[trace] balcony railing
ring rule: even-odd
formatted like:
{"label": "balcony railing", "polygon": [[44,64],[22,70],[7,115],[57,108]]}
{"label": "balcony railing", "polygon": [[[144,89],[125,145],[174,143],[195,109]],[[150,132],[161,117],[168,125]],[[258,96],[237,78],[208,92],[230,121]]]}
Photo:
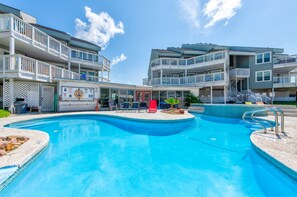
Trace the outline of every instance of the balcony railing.
{"label": "balcony railing", "polygon": [[149,81],[148,78],[144,78],[143,81],[143,85],[149,85]]}
{"label": "balcony railing", "polygon": [[297,63],[297,57],[295,56],[286,56],[284,57],[274,58],[274,63],[275,65],[280,64],[296,63]]}
{"label": "balcony railing", "polygon": [[50,36],[33,26],[25,22],[21,19],[17,17],[12,14],[1,14],[0,17],[0,32],[10,31],[14,32],[14,33],[17,38],[26,42],[31,41],[32,45],[48,51],[50,53],[56,56],[58,56],[64,59],[68,60],[69,56],[70,48],[57,40]]}
{"label": "balcony railing", "polygon": [[73,49],[71,49],[71,59],[75,61],[78,61],[86,63],[97,64],[101,65],[104,70],[109,71],[110,69],[110,61],[106,58],[103,56],[95,54],[82,51]]}
{"label": "balcony railing", "polygon": [[21,55],[7,55],[3,56],[0,56],[0,72],[2,77],[6,77],[17,78],[15,77],[23,78],[40,81],[45,81],[50,82],[54,79],[67,79],[78,80],[102,82],[108,82],[108,79],[101,77],[85,75],[81,75],[75,72],[68,70],[49,64],[45,62],[40,61]]}
{"label": "balcony railing", "polygon": [[285,76],[273,77],[273,81],[276,86],[296,86],[297,88],[297,75],[293,75],[289,76]]}
{"label": "balcony railing", "polygon": [[242,78],[249,78],[250,76],[250,69],[248,68],[237,68],[230,70],[230,77],[235,78],[235,77]]}
{"label": "balcony railing", "polygon": [[162,65],[173,66],[180,66],[182,67],[194,65],[201,64],[208,62],[214,62],[216,61],[225,59],[226,56],[225,51],[219,51],[221,52],[216,52],[192,58],[187,59],[169,58],[162,58],[154,60],[151,63],[151,67],[154,67]]}
{"label": "balcony railing", "polygon": [[[171,86],[180,85],[193,85],[197,84],[198,85],[202,83],[204,84],[210,82],[219,82],[224,81],[224,72],[216,72],[218,73],[205,74],[192,76],[184,77],[170,77],[156,78],[151,79],[150,84],[151,85],[173,85]],[[162,84],[161,82],[162,79]]]}

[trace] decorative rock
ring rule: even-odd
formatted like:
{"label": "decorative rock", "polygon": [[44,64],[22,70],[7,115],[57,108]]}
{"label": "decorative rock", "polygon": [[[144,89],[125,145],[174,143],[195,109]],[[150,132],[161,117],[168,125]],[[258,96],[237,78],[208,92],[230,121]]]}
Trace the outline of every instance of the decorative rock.
{"label": "decorative rock", "polygon": [[30,139],[28,137],[18,136],[8,136],[6,137],[0,137],[0,156],[2,156],[13,150],[17,148]]}
{"label": "decorative rock", "polygon": [[13,148],[13,144],[11,143],[7,143],[5,149],[7,151],[11,151]]}

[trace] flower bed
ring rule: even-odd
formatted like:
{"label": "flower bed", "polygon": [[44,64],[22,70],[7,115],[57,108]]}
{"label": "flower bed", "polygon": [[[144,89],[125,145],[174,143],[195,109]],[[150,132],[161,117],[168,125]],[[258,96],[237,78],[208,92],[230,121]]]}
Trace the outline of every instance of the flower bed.
{"label": "flower bed", "polygon": [[184,110],[182,109],[169,108],[169,109],[162,110],[161,112],[164,113],[176,115],[184,114]]}
{"label": "flower bed", "polygon": [[7,154],[8,153],[17,148],[30,139],[28,137],[16,136],[8,136],[6,137],[0,137],[0,157]]}

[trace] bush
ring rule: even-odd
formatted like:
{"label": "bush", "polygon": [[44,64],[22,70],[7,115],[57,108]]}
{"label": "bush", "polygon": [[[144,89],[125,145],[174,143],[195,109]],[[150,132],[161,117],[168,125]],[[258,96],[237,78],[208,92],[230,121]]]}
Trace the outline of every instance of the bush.
{"label": "bush", "polygon": [[6,110],[0,110],[0,118],[8,117],[10,114],[10,112]]}
{"label": "bush", "polygon": [[196,96],[192,93],[190,93],[185,99],[186,104],[184,105],[189,106],[190,106],[191,103],[202,103],[199,98],[199,97]]}

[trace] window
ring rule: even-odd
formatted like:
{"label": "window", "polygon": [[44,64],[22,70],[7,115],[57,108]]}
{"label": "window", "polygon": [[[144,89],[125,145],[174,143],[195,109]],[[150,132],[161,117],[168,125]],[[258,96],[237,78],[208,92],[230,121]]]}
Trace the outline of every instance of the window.
{"label": "window", "polygon": [[261,53],[256,55],[256,64],[268,63],[271,62],[271,52],[264,52],[266,53]]}
{"label": "window", "polygon": [[272,73],[271,70],[266,70],[264,71],[260,71],[256,72],[256,82],[260,82],[271,81],[271,77]]}
{"label": "window", "polygon": [[270,62],[270,58],[271,60],[270,56],[270,52],[268,53],[264,53],[264,61],[265,63]]}
{"label": "window", "polygon": [[257,54],[257,64],[263,63],[263,54]]}

